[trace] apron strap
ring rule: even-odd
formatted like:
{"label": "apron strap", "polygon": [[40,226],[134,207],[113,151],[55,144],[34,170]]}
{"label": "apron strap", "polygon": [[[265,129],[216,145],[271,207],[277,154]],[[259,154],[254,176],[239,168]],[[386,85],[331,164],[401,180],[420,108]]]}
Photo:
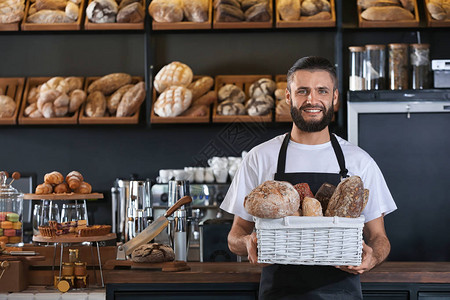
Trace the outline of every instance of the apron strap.
{"label": "apron strap", "polygon": [[340,173],[342,179],[348,177],[348,171],[346,168],[345,163],[345,159],[341,148],[334,134],[332,133],[330,133],[330,137],[331,143],[333,147],[335,154],[337,158],[340,169],[339,175]]}
{"label": "apron strap", "polygon": [[[340,169],[339,175],[343,178],[348,177],[348,170],[346,169],[345,160],[342,150],[334,134],[330,133],[330,137],[331,143],[338,161]],[[285,137],[279,152],[278,160],[277,165],[277,174],[281,174],[285,173],[286,157],[288,144],[290,139],[290,132],[288,132]]]}

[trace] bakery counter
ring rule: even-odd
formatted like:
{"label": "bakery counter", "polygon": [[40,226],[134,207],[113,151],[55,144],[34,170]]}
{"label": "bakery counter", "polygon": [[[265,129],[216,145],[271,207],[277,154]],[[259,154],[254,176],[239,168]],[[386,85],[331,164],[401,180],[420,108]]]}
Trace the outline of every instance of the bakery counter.
{"label": "bakery counter", "polygon": [[[158,296],[168,299],[186,299],[195,295],[197,299],[210,299],[213,294],[219,299],[229,299],[237,297],[241,299],[257,299],[257,293],[262,266],[245,263],[208,263],[188,262],[190,270],[178,272],[165,272],[139,269],[125,270],[109,270],[105,272],[107,299],[139,299],[151,296],[158,300]],[[421,299],[434,299],[436,295],[445,299],[450,299],[450,262],[387,262],[361,276],[364,298],[377,299],[406,299],[410,300]]]}

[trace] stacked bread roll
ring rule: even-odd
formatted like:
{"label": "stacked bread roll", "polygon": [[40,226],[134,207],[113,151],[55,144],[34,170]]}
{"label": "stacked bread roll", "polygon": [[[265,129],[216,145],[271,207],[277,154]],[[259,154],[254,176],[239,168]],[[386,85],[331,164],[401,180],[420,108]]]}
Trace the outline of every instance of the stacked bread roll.
{"label": "stacked bread roll", "polygon": [[163,117],[190,116],[205,116],[209,113],[210,105],[216,101],[217,97],[215,92],[210,90],[214,84],[214,79],[209,76],[203,76],[193,82],[194,77],[192,70],[188,65],[175,61],[163,67],[156,75],[154,81],[154,88],[160,94],[154,104],[154,111],[158,116]]}
{"label": "stacked bread roll", "polygon": [[29,8],[27,17],[26,22],[31,23],[45,24],[58,23],[72,23],[77,22],[78,18],[81,0],[31,0],[32,4]]}
{"label": "stacked bread roll", "polygon": [[24,16],[25,1],[23,0],[0,0],[0,24],[7,24],[14,23],[18,22],[22,20]]}
{"label": "stacked bread roll", "polygon": [[243,115],[247,114],[253,116],[267,115],[274,106],[274,102],[273,95],[276,88],[276,84],[273,80],[266,78],[262,78],[251,84],[249,91],[249,98],[247,99],[244,91],[239,87],[233,84],[226,84],[219,89],[218,94],[218,98],[219,104],[217,108],[217,113],[220,115]]}
{"label": "stacked bread roll", "polygon": [[426,6],[428,11],[433,19],[442,21],[445,20],[450,20],[450,0],[429,0],[429,1]]}
{"label": "stacked bread roll", "polygon": [[44,183],[40,184],[36,187],[35,194],[49,194],[54,193],[58,194],[75,192],[74,193],[88,194],[91,193],[92,189],[91,185],[84,181],[82,174],[77,171],[72,171],[64,177],[59,171],[53,171],[44,175]]}
{"label": "stacked bread roll", "polygon": [[280,19],[285,21],[308,20],[326,20],[331,19],[331,6],[329,0],[277,0],[277,12],[279,13]]}
{"label": "stacked bread roll", "polygon": [[86,9],[86,15],[90,22],[95,23],[139,23],[144,21],[145,15],[145,10],[141,0],[94,0],[89,3]]}
{"label": "stacked bread roll", "polygon": [[32,118],[45,118],[64,117],[72,114],[77,111],[86,98],[86,93],[82,90],[83,80],[78,77],[54,77],[41,84],[31,88],[28,93],[27,100],[27,105],[24,111],[24,116]]}
{"label": "stacked bread roll", "polygon": [[215,18],[217,22],[239,22],[243,21],[254,22],[267,22],[271,20],[272,13],[271,4],[270,0],[214,0]]}
{"label": "stacked bread roll", "polygon": [[195,22],[204,22],[208,21],[209,0],[152,0],[148,8],[149,13],[152,17],[154,21],[159,22],[180,22],[184,21]]}
{"label": "stacked bread roll", "polygon": [[15,112],[16,108],[16,102],[10,97],[6,95],[3,95],[3,92],[0,88],[0,118],[9,118],[13,116]]}
{"label": "stacked bread roll", "polygon": [[88,94],[84,111],[84,115],[88,117],[106,117],[110,116],[121,117],[128,117],[138,112],[141,105],[145,99],[146,92],[144,82],[141,81],[134,83],[131,75],[124,73],[112,73],[99,78],[90,83],[87,89]]}
{"label": "stacked bread roll", "polygon": [[256,217],[263,218],[281,218],[287,216],[307,216],[311,217],[324,216],[330,217],[334,216],[343,217],[356,218],[360,216],[367,203],[369,194],[369,190],[364,188],[361,178],[357,176],[352,176],[341,181],[337,187],[328,183],[324,183],[319,189],[315,196],[311,191],[307,183],[300,183],[293,186],[289,182],[270,180],[265,182],[253,190],[245,198],[244,203],[244,207],[248,213]]}
{"label": "stacked bread roll", "polygon": [[372,21],[391,21],[410,20],[414,20],[414,0],[358,0],[358,5],[362,8],[361,18],[365,20]]}
{"label": "stacked bread roll", "polygon": [[287,82],[285,81],[280,81],[276,83],[276,89],[274,93],[276,104],[276,114],[279,115],[286,116],[290,116],[290,106],[286,101],[286,94]]}

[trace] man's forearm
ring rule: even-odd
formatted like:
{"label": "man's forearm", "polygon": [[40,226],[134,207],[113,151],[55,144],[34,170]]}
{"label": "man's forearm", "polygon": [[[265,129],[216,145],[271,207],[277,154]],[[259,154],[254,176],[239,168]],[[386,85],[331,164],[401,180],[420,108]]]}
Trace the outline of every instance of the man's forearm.
{"label": "man's forearm", "polygon": [[373,249],[373,254],[372,254],[375,259],[375,263],[374,267],[385,261],[389,254],[391,248],[390,243],[387,237],[385,236],[380,236],[368,241],[367,240],[367,244]]}
{"label": "man's forearm", "polygon": [[241,256],[245,256],[248,255],[247,250],[247,240],[250,236],[246,233],[240,234],[233,233],[228,236],[228,244],[231,251],[237,255]]}

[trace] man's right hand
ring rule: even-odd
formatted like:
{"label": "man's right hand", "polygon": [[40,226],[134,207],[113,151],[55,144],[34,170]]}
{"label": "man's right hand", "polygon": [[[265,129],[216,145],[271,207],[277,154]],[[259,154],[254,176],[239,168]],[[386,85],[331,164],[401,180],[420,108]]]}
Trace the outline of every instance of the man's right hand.
{"label": "man's right hand", "polygon": [[242,256],[247,255],[250,263],[257,263],[257,241],[256,232],[253,231],[254,227],[254,223],[243,219],[238,216],[234,216],[234,221],[232,227],[228,236],[228,245],[231,251],[236,254]]}
{"label": "man's right hand", "polygon": [[247,236],[246,240],[246,244],[248,256],[248,259],[250,263],[257,263],[258,259],[257,254],[257,241],[256,232],[254,232]]}

